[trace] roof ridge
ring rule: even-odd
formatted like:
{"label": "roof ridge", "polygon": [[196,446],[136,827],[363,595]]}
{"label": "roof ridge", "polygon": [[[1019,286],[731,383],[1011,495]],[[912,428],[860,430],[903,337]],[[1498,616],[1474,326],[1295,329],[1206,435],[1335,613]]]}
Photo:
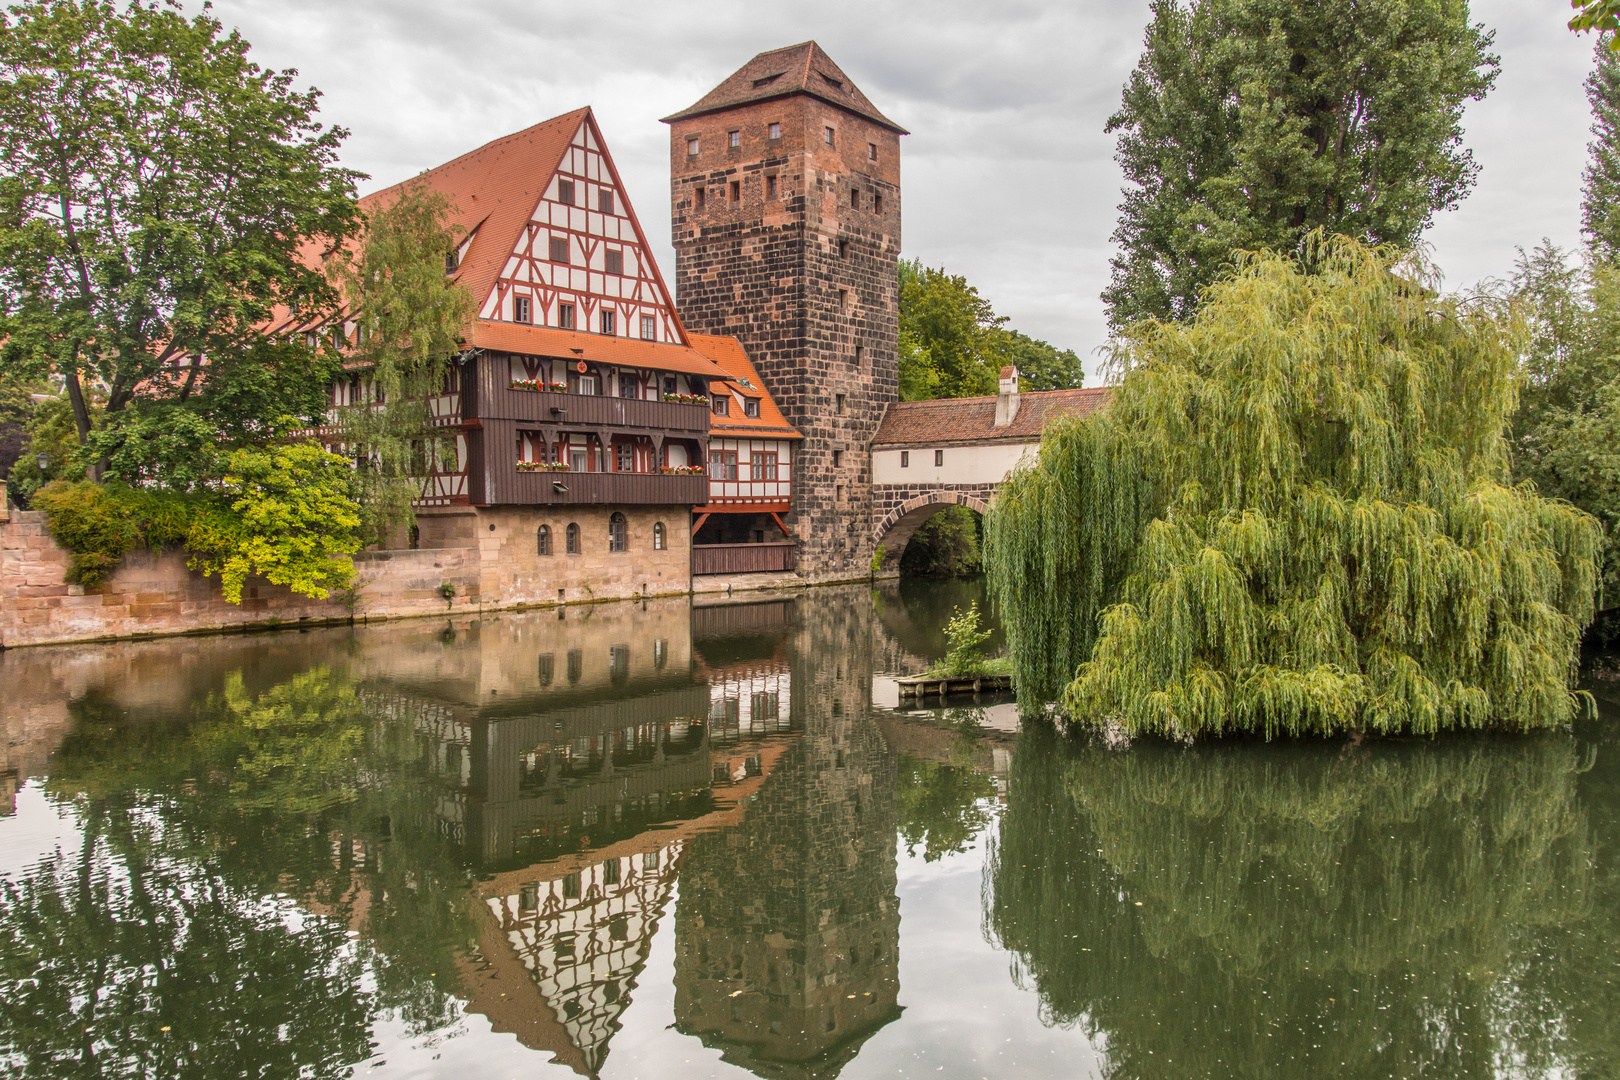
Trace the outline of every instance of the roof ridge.
{"label": "roof ridge", "polygon": [[451,159],[423,170],[404,180],[361,196],[361,201],[374,198],[425,176],[448,168],[498,145],[515,139],[536,130],[575,116],[582,117],[591,112],[592,106],[585,105],[547,119],[539,121],[524,128],[492,139]]}

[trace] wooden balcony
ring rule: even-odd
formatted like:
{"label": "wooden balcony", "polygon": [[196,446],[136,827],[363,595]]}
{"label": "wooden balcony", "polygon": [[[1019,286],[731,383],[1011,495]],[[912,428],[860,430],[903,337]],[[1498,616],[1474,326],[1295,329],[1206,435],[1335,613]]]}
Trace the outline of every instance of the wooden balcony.
{"label": "wooden balcony", "polygon": [[759,572],[781,572],[794,570],[796,545],[792,542],[693,545],[692,572],[694,576]]}
{"label": "wooden balcony", "polygon": [[659,429],[684,436],[709,432],[710,410],[701,405],[544,391],[523,390],[501,387],[492,390],[480,409],[480,418],[509,420],[550,426],[625,429]]}
{"label": "wooden balcony", "polygon": [[708,480],[703,475],[670,475],[657,473],[545,471],[541,472],[519,472],[515,460],[504,457],[488,463],[486,489],[480,502],[485,504],[538,505],[626,504],[695,506],[702,503],[707,496]]}

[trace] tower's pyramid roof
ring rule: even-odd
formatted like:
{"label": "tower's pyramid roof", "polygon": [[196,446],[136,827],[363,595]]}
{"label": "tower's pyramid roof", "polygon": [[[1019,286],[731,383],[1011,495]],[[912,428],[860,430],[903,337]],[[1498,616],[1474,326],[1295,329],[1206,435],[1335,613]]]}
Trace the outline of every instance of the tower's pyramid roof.
{"label": "tower's pyramid roof", "polygon": [[902,134],[909,133],[883,115],[813,40],[789,47],[760,53],[693,105],[663,119],[666,123],[692,118],[742,105],[802,93],[822,100]]}

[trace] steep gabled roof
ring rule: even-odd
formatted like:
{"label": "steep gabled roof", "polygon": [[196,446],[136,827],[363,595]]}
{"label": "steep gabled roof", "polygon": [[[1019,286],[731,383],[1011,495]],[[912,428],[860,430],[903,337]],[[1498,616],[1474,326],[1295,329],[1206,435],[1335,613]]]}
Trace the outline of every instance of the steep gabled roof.
{"label": "steep gabled roof", "polygon": [[733,337],[688,333],[693,347],[725,372],[726,385],[745,397],[759,398],[761,403],[758,417],[737,416],[711,416],[711,434],[734,436],[767,436],[786,439],[799,439],[803,436],[793,428],[772,398],[741,344]]}
{"label": "steep gabled roof", "polygon": [[738,106],[802,93],[822,100],[902,134],[909,133],[883,115],[813,40],[800,44],[759,54],[693,105],[663,119],[667,124]]}
{"label": "steep gabled roof", "polygon": [[999,428],[994,425],[997,396],[896,402],[889,406],[871,445],[896,446],[956,445],[968,442],[1026,442],[1038,440],[1048,422],[1061,417],[1084,417],[1107,405],[1112,392],[1108,387],[1021,393],[1019,409],[1011,424]]}
{"label": "steep gabled roof", "polygon": [[463,252],[456,276],[479,303],[489,294],[519,236],[554,175],[571,140],[590,113],[589,107],[578,109],[495,140],[402,183],[364,196],[359,203],[367,212],[395,201],[407,185],[425,182],[449,198],[454,206],[451,222],[473,236]]}

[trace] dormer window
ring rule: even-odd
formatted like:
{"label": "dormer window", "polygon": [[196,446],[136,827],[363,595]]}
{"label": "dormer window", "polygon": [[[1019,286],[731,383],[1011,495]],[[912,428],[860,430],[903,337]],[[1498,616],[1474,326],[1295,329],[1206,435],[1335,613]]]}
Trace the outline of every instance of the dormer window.
{"label": "dormer window", "polygon": [[824,81],[832,88],[839,91],[843,91],[844,87],[844,82],[824,73],[820,73]]}
{"label": "dormer window", "polygon": [[559,180],[558,187],[558,202],[571,206],[575,204],[574,185],[571,180]]}
{"label": "dormer window", "polygon": [[712,399],[712,411],[713,415],[723,417],[729,416],[729,411],[730,397],[718,392]]}
{"label": "dormer window", "polygon": [[458,268],[460,259],[458,251],[452,250],[445,255],[444,265],[446,274],[454,273]]}
{"label": "dormer window", "polygon": [[760,404],[758,399],[750,398],[744,398],[744,416],[750,418],[758,418],[760,414]]}
{"label": "dormer window", "polygon": [[780,72],[754,79],[752,85],[754,89],[762,88],[769,85],[779,78],[783,73]]}

